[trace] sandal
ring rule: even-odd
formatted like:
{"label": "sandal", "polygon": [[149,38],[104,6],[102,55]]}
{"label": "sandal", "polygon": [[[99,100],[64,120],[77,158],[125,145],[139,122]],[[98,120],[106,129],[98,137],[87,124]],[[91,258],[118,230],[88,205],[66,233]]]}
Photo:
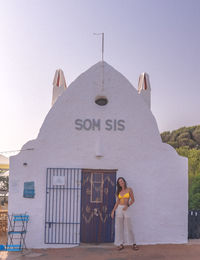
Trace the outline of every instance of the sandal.
{"label": "sandal", "polygon": [[124,247],[122,243],[121,245],[116,248],[120,251],[124,249]]}
{"label": "sandal", "polygon": [[135,250],[139,250],[138,246],[135,244],[133,244],[132,249]]}

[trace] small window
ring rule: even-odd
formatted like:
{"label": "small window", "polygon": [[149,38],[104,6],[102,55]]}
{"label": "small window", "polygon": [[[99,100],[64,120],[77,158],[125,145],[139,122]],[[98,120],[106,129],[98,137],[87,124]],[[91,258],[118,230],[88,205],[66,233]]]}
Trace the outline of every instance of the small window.
{"label": "small window", "polygon": [[96,104],[100,106],[103,106],[107,104],[108,102],[107,98],[105,97],[97,97],[95,101]]}

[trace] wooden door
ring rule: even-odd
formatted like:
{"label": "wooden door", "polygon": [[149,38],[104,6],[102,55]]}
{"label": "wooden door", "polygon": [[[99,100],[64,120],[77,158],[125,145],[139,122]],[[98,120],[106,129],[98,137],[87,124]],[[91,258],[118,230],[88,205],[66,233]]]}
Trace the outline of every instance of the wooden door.
{"label": "wooden door", "polygon": [[81,242],[90,243],[97,243],[114,242],[114,221],[110,215],[115,203],[116,174],[116,170],[87,170],[82,170],[82,180],[81,203]]}

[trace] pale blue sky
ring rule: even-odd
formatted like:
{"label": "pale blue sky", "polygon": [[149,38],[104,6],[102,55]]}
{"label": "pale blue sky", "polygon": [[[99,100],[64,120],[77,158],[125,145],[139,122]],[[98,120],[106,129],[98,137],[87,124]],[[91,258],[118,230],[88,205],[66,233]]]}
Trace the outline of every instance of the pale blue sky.
{"label": "pale blue sky", "polygon": [[20,149],[28,140],[35,139],[51,105],[53,77],[56,69],[62,68],[68,85],[83,72],[101,59],[101,44],[100,37],[94,36],[92,32],[105,32],[105,61],[118,70],[137,88],[139,74],[145,71],[150,75],[152,94],[152,111],[157,121],[160,132],[168,130],[173,130],[183,126],[190,126],[200,124],[199,108],[200,88],[200,0],[0,0],[0,86],[1,100],[0,104],[1,118],[0,141],[0,151]]}

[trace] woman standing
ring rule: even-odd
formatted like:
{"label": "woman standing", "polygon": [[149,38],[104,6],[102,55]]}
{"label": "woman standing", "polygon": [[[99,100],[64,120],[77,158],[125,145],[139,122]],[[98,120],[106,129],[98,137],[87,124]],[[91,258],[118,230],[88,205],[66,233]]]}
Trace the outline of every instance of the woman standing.
{"label": "woman standing", "polygon": [[124,249],[124,244],[128,245],[132,245],[133,250],[138,250],[138,248],[135,242],[134,234],[133,234],[130,215],[129,208],[134,202],[134,197],[132,189],[127,187],[126,181],[123,177],[119,177],[117,181],[117,200],[111,214],[111,217],[114,218],[114,214],[116,210],[116,214],[115,235],[115,243],[117,246],[119,251],[120,250]]}

